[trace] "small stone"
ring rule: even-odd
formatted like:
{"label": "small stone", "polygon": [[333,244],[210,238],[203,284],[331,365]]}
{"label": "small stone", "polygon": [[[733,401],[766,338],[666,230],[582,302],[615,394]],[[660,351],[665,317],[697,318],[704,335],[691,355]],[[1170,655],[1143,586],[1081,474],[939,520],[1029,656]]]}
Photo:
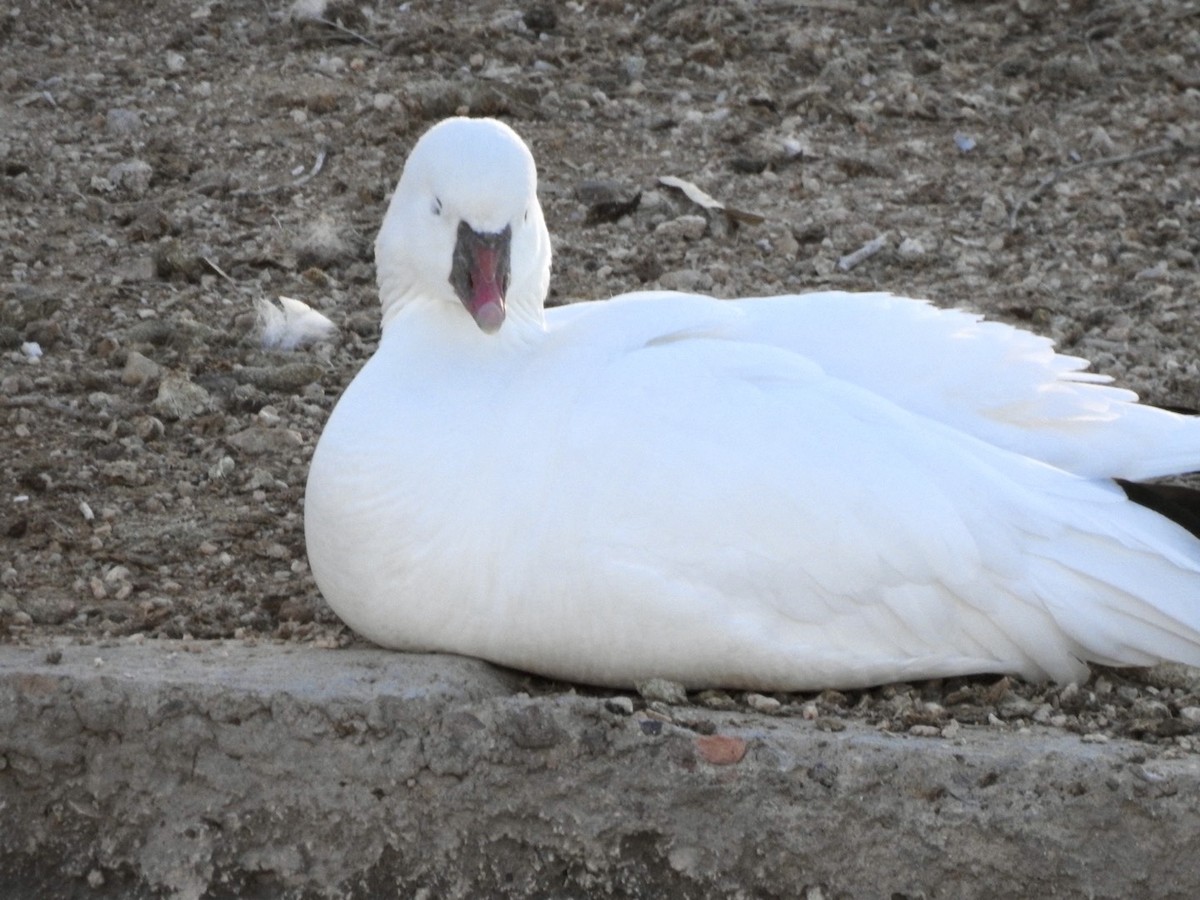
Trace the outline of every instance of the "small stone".
{"label": "small stone", "polygon": [[940,737],[942,732],[937,726],[918,724],[910,727],[908,733],[914,736],[921,737]]}
{"label": "small stone", "polygon": [[227,437],[227,442],[236,449],[251,455],[271,454],[276,455],[288,455],[303,445],[303,439],[299,432],[284,428],[269,428],[258,425],[252,425]]}
{"label": "small stone", "polygon": [[667,679],[657,678],[652,678],[635,684],[636,691],[648,702],[656,701],[674,705],[683,705],[687,703],[686,690],[682,684]]}
{"label": "small stone", "polygon": [[174,73],[182,72],[186,67],[186,58],[181,54],[175,51],[168,51],[165,57],[165,63],[168,71]]}
{"label": "small stone", "polygon": [[907,237],[902,240],[897,248],[897,253],[901,258],[910,260],[922,257],[927,253],[924,246],[918,239]]}
{"label": "small stone", "polygon": [[140,130],[142,125],[140,116],[136,111],[123,108],[115,108],[108,111],[105,122],[109,133],[115,135],[128,135]]}
{"label": "small stone", "polygon": [[995,194],[988,194],[983,199],[981,206],[981,216],[985,224],[996,226],[1004,224],[1008,218],[1008,210],[1003,200]]}
{"label": "small stone", "polygon": [[1081,742],[1092,744],[1102,744],[1110,742],[1109,736],[1101,733],[1090,733],[1082,736]]}
{"label": "small stone", "polygon": [[235,462],[230,456],[222,456],[217,462],[208,469],[208,475],[209,479],[215,481],[222,480],[233,472],[237,466]]}
{"label": "small stone", "polygon": [[161,375],[161,367],[156,363],[137,351],[130,351],[127,356],[125,365],[121,377],[122,383],[128,386],[137,386],[156,379]]}
{"label": "small stone", "polygon": [[713,765],[730,765],[739,763],[745,756],[748,746],[744,739],[733,736],[715,734],[698,736],[695,740],[696,749],[701,758]]}
{"label": "small stone", "polygon": [[698,703],[710,709],[721,710],[734,710],[738,708],[736,701],[724,691],[712,690],[706,690],[699,693],[695,698]]}
{"label": "small stone", "polygon": [[240,382],[257,388],[264,391],[274,391],[286,393],[294,393],[320,379],[323,373],[322,368],[314,363],[302,362],[295,362],[274,366],[263,367],[249,366],[234,369],[233,375]]}
{"label": "small stone", "polygon": [[961,724],[956,720],[952,720],[941,728],[941,736],[946,739],[952,739],[957,737],[961,730]]}
{"label": "small stone", "polygon": [[610,712],[620,715],[632,715],[634,709],[634,705],[632,699],[626,696],[618,696],[609,698],[604,701],[605,708]]}
{"label": "small stone", "polygon": [[745,698],[747,705],[756,711],[769,714],[776,713],[780,710],[782,706],[781,702],[771,697],[757,693],[748,693]]}
{"label": "small stone", "polygon": [[134,422],[134,430],[136,435],[142,440],[147,442],[163,436],[165,432],[165,427],[162,421],[156,417],[147,415],[148,416],[139,416]]}
{"label": "small stone", "polygon": [[504,724],[506,732],[515,745],[523,749],[531,750],[548,749],[560,743],[566,736],[564,731],[557,723],[551,713],[541,706],[527,705],[510,714]]}
{"label": "small stone", "polygon": [[708,220],[702,215],[684,215],[677,218],[663,222],[655,228],[655,235],[665,240],[685,240],[694,241],[702,237],[708,228]]}
{"label": "small stone", "polygon": [[156,412],[167,420],[186,420],[210,410],[212,402],[209,393],[202,387],[190,381],[185,375],[169,374],[160,383],[158,393],[152,405]]}
{"label": "small stone", "polygon": [[712,287],[712,280],[710,276],[696,269],[680,269],[667,272],[658,277],[657,281],[660,288],[667,290],[674,290],[686,292],[693,292],[704,291]]}
{"label": "small stone", "polygon": [[108,170],[107,179],[114,189],[122,192],[133,199],[141,199],[148,192],[153,175],[153,169],[148,163],[136,159],[122,162],[113,166]]}
{"label": "small stone", "polygon": [[1179,717],[1184,720],[1191,722],[1200,724],[1200,706],[1190,706],[1179,709]]}

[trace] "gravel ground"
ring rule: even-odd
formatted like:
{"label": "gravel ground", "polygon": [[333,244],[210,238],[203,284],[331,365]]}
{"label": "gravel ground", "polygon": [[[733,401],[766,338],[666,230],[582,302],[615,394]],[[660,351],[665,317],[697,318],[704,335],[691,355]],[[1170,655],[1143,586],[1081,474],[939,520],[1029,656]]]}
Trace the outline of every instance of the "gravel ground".
{"label": "gravel ground", "polygon": [[[456,111],[501,116],[528,139],[541,165],[543,202],[556,247],[553,304],[657,286],[733,296],[823,289],[887,289],[973,309],[1045,334],[1158,405],[1200,409],[1200,154],[1200,4],[1193,2],[848,3],[796,2],[522,4],[439,2],[388,4],[76,0],[67,4],[0,3],[0,640],[31,643],[223,638],[344,645],[354,642],[322,602],[304,562],[302,496],[309,455],[336,397],[373,350],[379,330],[370,245],[408,148],[431,123]],[[976,724],[1018,731],[1036,722],[1082,733],[1086,741],[1135,736],[1157,755],[1200,752],[1200,677],[1166,668],[1152,672],[1102,672],[1084,687],[1048,688],[989,678],[811,697],[699,695],[697,704],[736,704],[838,724],[852,716],[886,729],[963,738]],[[289,354],[260,348],[255,303],[281,294],[300,298],[329,315],[341,329],[337,341]],[[684,178],[745,216],[711,215],[658,179]]]}

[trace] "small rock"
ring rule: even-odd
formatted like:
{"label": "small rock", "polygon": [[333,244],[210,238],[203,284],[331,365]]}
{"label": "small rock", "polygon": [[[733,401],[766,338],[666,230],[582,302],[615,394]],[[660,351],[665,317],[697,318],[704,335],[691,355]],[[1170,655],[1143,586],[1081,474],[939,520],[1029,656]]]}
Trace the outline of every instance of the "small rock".
{"label": "small rock", "polygon": [[1200,706],[1190,706],[1179,709],[1179,717],[1184,720],[1195,723],[1200,724]]}
{"label": "small rock", "polygon": [[921,737],[937,737],[941,736],[941,729],[935,726],[929,725],[918,724],[910,727],[908,733],[914,736]]}
{"label": "small rock", "polygon": [[168,421],[189,419],[208,411],[212,403],[209,393],[202,387],[191,382],[185,375],[169,374],[163,378],[159,386],[158,394],[152,404],[155,411]]}
{"label": "small rock", "polygon": [[162,421],[154,416],[147,415],[138,417],[134,422],[134,430],[136,435],[143,441],[150,441],[162,437],[165,432],[165,427]]}
{"label": "small rock", "polygon": [[112,135],[128,135],[140,130],[142,125],[140,116],[136,111],[123,108],[115,108],[108,111],[105,122],[107,130]]}
{"label": "small rock", "polygon": [[708,227],[708,221],[704,216],[688,214],[663,222],[655,228],[655,235],[665,240],[697,240],[704,235]]}
{"label": "small rock", "polygon": [[536,705],[528,705],[512,713],[505,723],[505,730],[512,741],[520,748],[533,750],[550,748],[561,742],[566,734],[546,709]]}
{"label": "small rock", "polygon": [[156,276],[163,280],[182,280],[194,283],[199,281],[201,277],[208,269],[202,258],[197,254],[188,250],[180,241],[172,239],[156,248],[153,261]]}
{"label": "small rock", "polygon": [[663,273],[657,280],[659,287],[665,290],[674,290],[686,292],[703,292],[712,286],[712,279],[707,274],[695,269],[679,269]]}
{"label": "small rock", "polygon": [[297,362],[269,367],[243,367],[234,370],[234,377],[243,384],[251,385],[261,390],[294,393],[319,379],[323,373],[321,367],[313,363]]}
{"label": "small rock", "polygon": [[1006,224],[1008,217],[1008,210],[1003,200],[995,194],[986,194],[981,203],[981,216],[985,224],[996,226]]}
{"label": "small rock", "polygon": [[667,679],[657,678],[652,678],[635,684],[637,692],[648,702],[656,701],[676,705],[683,705],[687,703],[686,691],[682,684]]}
{"label": "small rock", "polygon": [[113,166],[108,170],[107,177],[113,188],[135,199],[139,199],[145,196],[149,189],[153,175],[153,169],[149,164],[141,160],[134,159],[122,162]]}
{"label": "small rock", "polygon": [[736,701],[724,691],[710,690],[706,690],[699,693],[696,697],[696,701],[709,709],[724,710],[734,710],[738,708]]}
{"label": "small rock", "polygon": [[634,705],[632,699],[626,696],[618,696],[609,698],[604,701],[605,708],[610,712],[620,715],[631,715],[634,710]]}
{"label": "small rock", "polygon": [[744,757],[747,751],[748,744],[744,739],[732,736],[722,735],[703,735],[695,738],[695,746],[700,757],[712,765],[730,765],[739,763]]}
{"label": "small rock", "polygon": [[302,436],[294,430],[283,428],[270,428],[254,424],[228,437],[227,442],[237,450],[250,455],[270,454],[275,455],[289,455],[304,444]]}
{"label": "small rock", "polygon": [[776,713],[781,709],[782,705],[778,700],[759,693],[748,693],[745,698],[747,705],[759,712],[771,714]]}
{"label": "small rock", "polygon": [[914,238],[906,237],[900,243],[897,249],[897,254],[903,259],[911,260],[924,256],[927,250],[920,241]]}
{"label": "small rock", "polygon": [[137,351],[129,351],[121,377],[122,383],[128,386],[136,386],[158,378],[161,374],[161,367],[156,363]]}
{"label": "small rock", "polygon": [[210,466],[207,473],[210,480],[215,481],[220,481],[232,473],[236,467],[235,461],[230,457],[226,455],[220,458],[217,462]]}
{"label": "small rock", "polygon": [[536,34],[551,32],[556,29],[558,22],[555,6],[551,4],[543,4],[532,7],[523,14],[522,19],[523,23],[528,29]]}
{"label": "small rock", "polygon": [[588,179],[576,184],[574,190],[575,197],[581,202],[589,206],[599,204],[615,202],[625,197],[631,192],[615,180],[609,179]]}
{"label": "small rock", "polygon": [[1166,278],[1169,273],[1168,264],[1166,260],[1162,260],[1154,266],[1142,269],[1133,276],[1134,280],[1160,280]]}

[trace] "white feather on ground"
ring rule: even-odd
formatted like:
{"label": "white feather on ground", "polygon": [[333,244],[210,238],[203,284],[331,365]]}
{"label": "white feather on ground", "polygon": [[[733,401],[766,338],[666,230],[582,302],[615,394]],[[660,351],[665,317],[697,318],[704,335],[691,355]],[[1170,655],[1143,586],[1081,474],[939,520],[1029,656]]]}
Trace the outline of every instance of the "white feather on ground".
{"label": "white feather on ground", "polygon": [[263,297],[257,303],[261,343],[264,349],[278,349],[288,351],[310,344],[333,338],[337,331],[336,325],[324,315],[297,299],[281,296],[278,306]]}

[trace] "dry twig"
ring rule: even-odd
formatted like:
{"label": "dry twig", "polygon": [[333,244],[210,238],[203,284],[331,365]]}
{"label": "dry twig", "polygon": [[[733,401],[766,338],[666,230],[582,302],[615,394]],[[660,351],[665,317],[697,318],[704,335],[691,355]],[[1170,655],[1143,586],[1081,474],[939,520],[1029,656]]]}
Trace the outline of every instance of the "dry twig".
{"label": "dry twig", "polygon": [[318,23],[334,29],[343,33],[375,49],[380,49],[380,45],[361,34],[343,25],[339,22],[316,16],[305,16],[302,20]]}
{"label": "dry twig", "polygon": [[1176,142],[1169,142],[1164,144],[1131,153],[1085,161],[1057,170],[1042,178],[1035,188],[1015,202],[1009,214],[1009,230],[1014,233],[1017,229],[1017,217],[1024,206],[1040,196],[1060,179],[1068,177],[1086,169],[1119,164],[1174,152],[1179,152],[1185,154],[1197,152],[1198,148],[1192,147]]}

